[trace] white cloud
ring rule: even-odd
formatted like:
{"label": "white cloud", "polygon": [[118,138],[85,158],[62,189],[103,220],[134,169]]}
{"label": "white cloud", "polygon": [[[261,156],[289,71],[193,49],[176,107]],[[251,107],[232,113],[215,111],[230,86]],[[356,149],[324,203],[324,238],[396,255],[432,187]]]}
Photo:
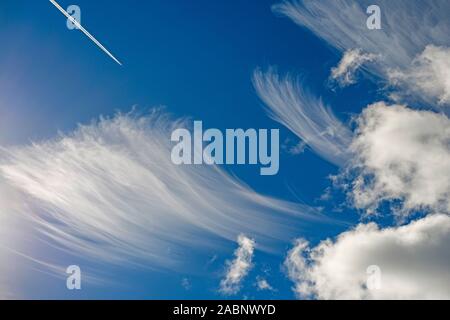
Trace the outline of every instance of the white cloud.
{"label": "white cloud", "polygon": [[259,291],[264,291],[266,290],[271,291],[275,291],[275,289],[271,286],[267,280],[259,276],[258,276],[256,280],[256,286]]}
{"label": "white cloud", "polygon": [[352,176],[353,182],[351,196],[356,207],[372,212],[384,201],[396,201],[396,210],[399,215],[405,215],[414,210],[428,210],[434,212],[450,212],[450,120],[445,114],[428,111],[418,111],[399,105],[387,106],[384,102],[380,102],[366,108],[357,120],[358,128],[351,148],[354,155],[350,167],[357,176]]}
{"label": "white cloud", "polygon": [[[203,250],[213,247],[217,250],[219,239],[235,239],[238,233],[245,232],[259,241],[262,249],[273,249],[276,244],[289,239],[294,233],[299,218],[313,215],[299,213],[308,208],[266,197],[258,194],[217,167],[209,166],[176,166],[170,162],[170,133],[175,128],[189,125],[184,121],[173,121],[163,114],[155,113],[148,116],[122,115],[81,126],[73,133],[26,146],[0,148],[0,186],[12,190],[17,197],[0,195],[1,204],[9,204],[0,215],[9,219],[18,214],[29,221],[52,246],[56,245],[65,252],[99,263],[111,263],[131,265],[135,263],[149,267],[177,268],[195,250]],[[24,238],[20,227],[11,230],[15,237]],[[14,239],[10,236],[4,243],[16,250]],[[39,259],[43,261],[48,258],[43,254]]]}
{"label": "white cloud", "polygon": [[[340,52],[344,52],[351,49],[360,48],[363,52],[378,56],[377,63],[370,64],[365,69],[375,75],[388,80],[390,70],[397,69],[407,73],[414,63],[414,59],[429,45],[450,47],[450,21],[447,16],[450,11],[450,2],[446,0],[420,1],[411,6],[410,0],[380,0],[376,3],[381,9],[381,30],[369,30],[366,25],[367,16],[366,9],[374,3],[369,0],[356,1],[352,0],[324,0],[318,1],[294,0],[282,2],[273,6],[274,12],[288,17],[301,26],[310,30]],[[422,92],[415,92],[412,87],[410,92],[420,99]],[[434,90],[439,95],[434,98],[441,99],[441,90]],[[441,88],[445,84],[441,83],[437,86]]]}
{"label": "white cloud", "polygon": [[388,72],[390,82],[395,86],[400,87],[404,90],[396,94],[411,96],[421,92],[424,100],[432,100],[428,102],[444,105],[450,104],[450,48],[446,47],[440,47],[429,45],[425,49],[421,54],[416,57],[411,65],[406,70],[393,69]]}
{"label": "white cloud", "polygon": [[[359,48],[365,52],[374,54],[381,55],[385,64],[392,67],[408,67],[416,55],[423,51],[428,44],[443,45],[450,45],[450,40],[448,36],[450,32],[450,23],[447,14],[450,10],[450,3],[445,0],[424,1],[418,2],[411,6],[410,0],[380,0],[376,3],[381,9],[381,30],[368,30],[366,23],[369,16],[366,12],[367,8],[374,3],[369,0],[364,0],[356,2],[352,0],[325,0],[321,1],[294,0],[282,2],[273,6],[274,12],[288,17],[301,26],[308,28],[335,48],[342,52],[354,48]],[[379,66],[373,65],[373,72],[379,73]]]}
{"label": "white cloud", "polygon": [[[288,254],[285,264],[289,277],[295,284],[294,290],[299,298],[338,299],[450,299],[450,252],[447,247],[450,240],[450,219],[449,215],[435,214],[402,227],[380,229],[373,223],[359,225],[353,230],[342,233],[335,241],[327,240],[322,242],[317,246],[311,249],[305,240],[297,240],[294,247]],[[377,266],[381,272],[379,276],[380,288],[371,288],[368,284],[372,275],[367,272],[369,266]]]}
{"label": "white cloud", "polygon": [[330,78],[334,80],[342,87],[348,86],[356,83],[356,78],[355,74],[358,69],[362,67],[365,63],[373,61],[376,59],[376,55],[367,53],[365,53],[360,49],[348,49],[344,54],[342,58],[337,67],[332,68]]}
{"label": "white cloud", "polygon": [[[450,180],[450,120],[445,114],[428,111],[419,111],[399,105],[388,106],[383,102],[367,107],[357,119],[357,131],[353,133],[335,117],[330,109],[323,106],[322,101],[305,92],[296,81],[289,77],[281,79],[271,71],[265,74],[257,71],[254,76],[254,83],[260,97],[270,109],[271,116],[291,130],[323,158],[344,168],[344,176],[351,179],[349,194],[355,207],[369,214],[374,213],[384,201],[389,202],[398,220],[402,221],[414,211],[434,214],[405,226],[380,229],[374,224],[361,224],[354,230],[343,233],[335,241],[327,240],[313,248],[304,240],[298,239],[285,262],[290,278],[296,283],[295,290],[299,297],[329,299],[379,299],[450,298],[450,279],[448,243],[450,233]],[[395,86],[391,96],[401,101],[411,97],[414,103],[439,108],[449,102],[450,83],[449,72],[450,21],[446,15],[450,10],[450,2],[443,0],[421,2],[412,7],[409,0],[380,0],[382,30],[368,30],[366,8],[373,3],[365,0],[356,2],[352,0],[294,1],[281,2],[272,8],[275,12],[289,17],[298,24],[312,31],[344,56],[330,77],[343,86],[354,83],[356,71],[359,67]],[[367,268],[374,265],[380,266],[382,273],[382,286],[378,291],[366,288]],[[329,127],[335,135],[327,135]]]}
{"label": "white cloud", "polygon": [[343,165],[348,159],[348,148],[350,144],[352,135],[351,131],[345,126],[321,100],[304,91],[298,81],[288,76],[280,78],[272,69],[265,73],[258,70],[254,72],[253,80],[254,86],[259,96],[269,109],[269,114],[274,120],[279,122],[285,126],[298,136],[305,143],[321,156],[332,163],[339,165]]}
{"label": "white cloud", "polygon": [[239,246],[234,253],[235,258],[231,261],[227,261],[227,267],[225,277],[221,280],[220,287],[220,292],[226,295],[231,295],[236,294],[240,291],[241,287],[241,283],[253,266],[252,262],[255,246],[255,241],[243,235],[238,235],[238,244]]}
{"label": "white cloud", "polygon": [[287,138],[281,146],[281,149],[291,155],[298,155],[304,153],[307,147],[307,144],[303,141],[302,141],[295,143],[292,142],[291,139]]}

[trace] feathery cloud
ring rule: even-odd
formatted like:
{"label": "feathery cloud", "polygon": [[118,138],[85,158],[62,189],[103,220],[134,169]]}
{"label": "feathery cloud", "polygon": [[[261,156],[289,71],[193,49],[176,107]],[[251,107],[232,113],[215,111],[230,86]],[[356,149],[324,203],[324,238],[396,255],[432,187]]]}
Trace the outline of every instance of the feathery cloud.
{"label": "feathery cloud", "polygon": [[[382,30],[369,30],[366,25],[367,15],[366,10],[373,2],[366,0],[356,2],[352,0],[325,0],[321,1],[293,0],[282,2],[273,6],[273,11],[278,14],[289,17],[297,24],[310,30],[340,52],[358,48],[365,53],[377,56],[377,63],[373,63],[365,67],[365,70],[389,82],[392,69],[401,70],[398,72],[408,74],[417,62],[416,59],[429,45],[450,47],[450,21],[447,14],[450,10],[450,2],[443,0],[421,1],[412,6],[409,0],[378,0],[377,5],[381,8]],[[442,102],[449,98],[446,95],[442,96],[444,83],[440,82],[435,89],[428,90],[427,94],[434,95],[433,99]],[[433,67],[442,63],[443,53],[436,53],[429,50],[425,54],[425,59],[434,53],[433,59],[438,59],[438,62],[432,63]],[[415,81],[405,82],[414,86],[408,89],[411,94],[415,94],[415,99],[422,100],[422,91],[414,92]],[[442,77],[443,72],[431,74],[426,72],[425,77]],[[435,104],[431,105],[439,107]]]}
{"label": "feathery cloud", "polygon": [[[21,198],[16,203],[11,196],[1,202],[7,202],[9,207],[2,215],[18,213],[32,224],[51,243],[64,251],[96,262],[168,268],[176,268],[194,248],[200,251],[207,248],[217,247],[219,239],[235,239],[238,233],[244,232],[260,241],[262,249],[268,250],[281,240],[286,241],[292,236],[300,217],[314,217],[307,208],[260,195],[216,166],[176,166],[170,162],[170,134],[174,128],[190,126],[186,120],[173,120],[159,111],[146,116],[120,114],[112,118],[104,118],[87,125],[81,125],[73,132],[53,139],[23,146],[0,148],[0,185],[13,191]],[[310,212],[304,214],[299,213],[304,209]]]}
{"label": "feathery cloud", "polygon": [[272,70],[270,70],[264,73],[260,70],[255,70],[253,77],[253,83],[258,95],[268,108],[269,115],[276,121],[281,123],[293,132],[317,153],[324,158],[332,163],[339,165],[343,165],[348,159],[348,150],[352,137],[352,133],[334,114],[330,108],[324,105],[322,101],[303,89],[299,81],[289,76],[282,78]]}

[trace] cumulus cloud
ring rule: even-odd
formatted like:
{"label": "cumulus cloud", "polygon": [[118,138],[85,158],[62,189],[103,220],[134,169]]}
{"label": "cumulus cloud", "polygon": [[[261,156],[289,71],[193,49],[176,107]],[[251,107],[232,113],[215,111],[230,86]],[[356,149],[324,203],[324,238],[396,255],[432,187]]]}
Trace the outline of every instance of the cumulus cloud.
{"label": "cumulus cloud", "polygon": [[416,94],[417,92],[422,94],[423,100],[431,100],[430,103],[436,103],[440,105],[446,105],[450,104],[450,48],[446,47],[441,47],[430,45],[429,44],[421,54],[416,57],[411,65],[405,70],[398,69],[393,69],[388,72],[389,78],[392,85],[405,89],[397,94],[410,96]]}
{"label": "cumulus cloud", "polygon": [[348,49],[344,54],[341,60],[337,66],[331,69],[331,73],[330,78],[338,83],[341,87],[345,87],[356,83],[356,78],[355,74],[358,69],[362,67],[365,63],[373,61],[376,59],[376,55],[367,53],[365,53],[360,49]]}
{"label": "cumulus cloud", "polygon": [[[217,245],[216,239],[234,239],[242,231],[261,242],[261,248],[269,250],[275,244],[293,234],[301,211],[308,208],[262,196],[215,166],[176,166],[170,162],[170,134],[174,128],[189,126],[185,120],[173,120],[159,111],[146,116],[139,116],[132,114],[120,114],[112,118],[104,118],[87,125],[81,125],[72,133],[29,145],[0,148],[0,187],[12,191],[17,198],[1,194],[2,204],[9,203],[0,215],[9,219],[15,213],[28,220],[46,241],[66,252],[97,262],[132,265],[137,264],[151,267],[176,268],[193,249],[202,250]],[[19,237],[24,237],[18,228],[13,231]],[[14,242],[7,240],[5,244],[14,247]]]}
{"label": "cumulus cloud", "polygon": [[445,114],[428,111],[420,111],[397,105],[388,106],[381,102],[370,106],[364,110],[357,120],[358,127],[355,138],[351,146],[353,156],[350,168],[356,175],[351,176],[353,180],[352,185],[351,197],[355,206],[371,213],[384,201],[390,201],[395,203],[394,210],[401,216],[416,210],[450,213],[450,120]]}
{"label": "cumulus cloud", "polygon": [[351,142],[352,134],[350,130],[337,118],[329,107],[325,106],[322,101],[303,89],[299,81],[289,76],[283,78],[276,74],[273,69],[264,73],[260,70],[255,70],[253,77],[254,86],[259,96],[268,108],[269,114],[274,120],[280,122],[294,133],[305,143],[321,156],[332,163],[339,165],[343,165],[348,159],[348,148]]}
{"label": "cumulus cloud", "polygon": [[253,266],[252,262],[255,246],[255,241],[242,234],[238,236],[238,244],[239,246],[234,253],[234,259],[231,261],[227,261],[227,267],[225,277],[221,280],[220,287],[220,291],[222,294],[229,295],[237,294],[241,288],[241,283]]}
{"label": "cumulus cloud", "polygon": [[[321,1],[295,0],[282,2],[273,6],[273,11],[278,14],[289,17],[297,24],[310,30],[340,52],[344,52],[351,49],[360,48],[363,52],[378,56],[377,63],[370,64],[365,69],[376,76],[388,80],[391,69],[397,69],[407,73],[414,63],[416,57],[429,45],[450,47],[450,21],[447,14],[450,10],[450,2],[443,0],[421,1],[412,6],[409,0],[378,0],[377,4],[381,10],[382,30],[368,30],[366,24],[368,16],[366,9],[374,3],[368,0],[357,1],[349,0],[325,0]],[[438,89],[429,92],[438,94],[435,98],[442,99],[442,90]],[[432,59],[437,59],[434,65],[441,64],[442,52],[438,58],[436,54]],[[441,77],[441,75],[432,75],[428,74],[427,77]],[[437,88],[441,88],[445,84],[440,83]],[[414,93],[413,87],[409,92]],[[431,52],[427,52],[427,59]],[[416,98],[421,98],[419,93]]]}
{"label": "cumulus cloud", "polygon": [[[354,230],[341,233],[335,241],[329,240],[323,241],[317,247],[310,248],[308,242],[302,239],[298,239],[285,260],[286,269],[290,278],[295,284],[294,290],[299,298],[337,299],[450,299],[450,253],[448,249],[448,245],[450,238],[450,216],[441,214],[435,214],[411,223],[405,226],[381,229],[374,223],[358,225]],[[377,286],[370,285],[373,276],[377,277]]]}

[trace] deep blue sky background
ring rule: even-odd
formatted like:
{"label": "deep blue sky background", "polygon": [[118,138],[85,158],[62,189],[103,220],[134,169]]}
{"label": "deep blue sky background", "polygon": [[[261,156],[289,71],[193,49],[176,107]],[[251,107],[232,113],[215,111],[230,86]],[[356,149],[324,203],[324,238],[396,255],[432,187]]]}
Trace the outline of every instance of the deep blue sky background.
{"label": "deep blue sky background", "polygon": [[[113,0],[59,0],[63,8],[76,3],[82,10],[81,23],[124,64],[120,68],[79,31],[67,29],[65,17],[46,0],[1,0],[0,8],[0,145],[22,144],[55,136],[58,130],[67,132],[75,128],[77,123],[85,123],[102,115],[112,115],[119,110],[127,112],[134,106],[141,112],[162,104],[175,116],[189,116],[204,123],[204,127],[227,128],[280,128],[278,124],[267,117],[251,83],[252,72],[257,68],[276,66],[281,73],[290,72],[301,76],[308,87],[330,104],[338,116],[345,121],[377,98],[375,87],[364,81],[338,94],[327,87],[326,82],[331,68],[340,60],[340,56],[312,34],[284,18],[276,17],[270,9],[275,0],[222,1],[200,0],[187,1],[181,0]],[[65,289],[65,282],[47,275],[31,276],[30,294],[45,297],[99,297],[160,298],[222,298],[217,292],[224,261],[231,257],[236,244],[230,242],[228,252],[198,272],[198,276],[137,270],[108,270],[123,287],[86,286],[76,294]],[[356,214],[348,209],[336,214],[330,209],[344,200],[338,196],[332,204],[321,203],[318,199],[330,183],[326,176],[337,173],[337,168],[309,152],[295,156],[282,152],[279,175],[272,177],[261,177],[257,166],[226,167],[259,192],[312,205],[326,206],[326,214],[356,223]],[[238,298],[294,298],[289,282],[279,268],[284,257],[257,252],[255,266]],[[344,225],[308,225],[298,233],[314,243],[348,228]],[[263,275],[262,270],[269,269],[266,278],[278,291],[273,293],[256,291],[253,285],[256,275]],[[281,142],[287,138],[299,140],[282,127]],[[193,287],[186,291],[180,284],[186,275]]]}

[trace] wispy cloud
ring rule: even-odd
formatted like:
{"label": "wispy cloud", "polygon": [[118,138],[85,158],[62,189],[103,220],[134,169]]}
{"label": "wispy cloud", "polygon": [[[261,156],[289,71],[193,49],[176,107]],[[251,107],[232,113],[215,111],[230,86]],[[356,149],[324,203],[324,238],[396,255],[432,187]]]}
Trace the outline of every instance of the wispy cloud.
{"label": "wispy cloud", "polygon": [[325,106],[321,99],[315,97],[310,93],[304,90],[298,79],[288,76],[282,78],[272,69],[266,72],[259,70],[255,71],[253,77],[254,86],[259,96],[268,108],[269,114],[272,118],[285,126],[298,136],[301,140],[322,157],[334,164],[343,165],[348,159],[348,150],[352,137],[351,131],[337,118],[329,107]]}
{"label": "wispy cloud", "polygon": [[1,200],[8,204],[9,209],[1,213],[7,217],[12,208],[31,223],[52,244],[70,253],[98,263],[137,264],[152,267],[175,268],[195,250],[217,247],[219,239],[234,240],[238,234],[243,233],[250,235],[259,241],[263,250],[268,250],[281,241],[287,241],[304,217],[315,218],[312,209],[260,195],[219,168],[212,166],[175,166],[170,161],[171,142],[170,134],[174,128],[190,126],[187,120],[173,120],[159,111],[146,116],[138,116],[134,114],[119,114],[112,118],[103,118],[88,125],[81,125],[72,133],[26,146],[0,148],[0,183],[19,197],[16,202],[12,196]]}
{"label": "wispy cloud", "polygon": [[[415,58],[423,52],[428,45],[450,47],[450,21],[447,14],[450,10],[450,2],[445,0],[417,1],[413,7],[410,0],[381,0],[376,3],[381,8],[382,20],[382,30],[369,30],[366,26],[367,15],[366,10],[368,6],[374,4],[370,1],[336,0],[310,1],[303,0],[282,1],[273,6],[273,11],[278,14],[289,17],[297,24],[310,30],[341,53],[357,48],[368,54],[377,55],[377,63],[368,65],[365,69],[375,75],[389,81],[389,70],[398,69],[405,73],[414,63]],[[420,100],[422,92],[417,92],[416,98]]]}
{"label": "wispy cloud", "polygon": [[220,284],[220,291],[222,294],[229,295],[237,294],[241,288],[241,283],[248,273],[253,266],[252,262],[255,246],[255,241],[249,238],[244,235],[239,235],[237,240],[239,246],[234,253],[234,260],[230,261],[227,261],[227,267],[225,276],[222,280]]}
{"label": "wispy cloud", "polygon": [[[343,52],[350,49],[359,48],[368,53],[381,55],[386,65],[394,67],[408,67],[415,56],[424,50],[428,44],[450,45],[450,40],[447,35],[450,31],[450,23],[447,16],[450,7],[450,3],[445,0],[419,1],[412,6],[410,0],[378,0],[377,5],[381,8],[382,18],[382,30],[369,30],[366,25],[367,17],[366,10],[373,2],[366,0],[356,2],[352,0],[331,0],[315,1],[293,0],[282,2],[273,6],[273,12],[289,17],[296,23],[311,30],[335,48]],[[380,70],[373,69],[377,74]]]}

